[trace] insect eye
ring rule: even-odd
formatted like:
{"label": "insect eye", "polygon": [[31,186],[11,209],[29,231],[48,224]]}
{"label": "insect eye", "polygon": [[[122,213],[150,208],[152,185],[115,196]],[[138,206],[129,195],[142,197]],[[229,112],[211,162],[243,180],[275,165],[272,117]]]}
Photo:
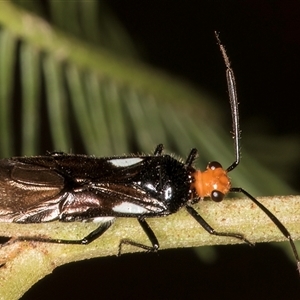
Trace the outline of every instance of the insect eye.
{"label": "insect eye", "polygon": [[216,202],[221,202],[223,200],[225,195],[221,192],[217,190],[213,190],[211,194],[211,199]]}
{"label": "insect eye", "polygon": [[216,169],[217,168],[222,168],[222,166],[219,162],[213,161],[214,162],[210,162],[208,165],[208,168],[212,170]]}

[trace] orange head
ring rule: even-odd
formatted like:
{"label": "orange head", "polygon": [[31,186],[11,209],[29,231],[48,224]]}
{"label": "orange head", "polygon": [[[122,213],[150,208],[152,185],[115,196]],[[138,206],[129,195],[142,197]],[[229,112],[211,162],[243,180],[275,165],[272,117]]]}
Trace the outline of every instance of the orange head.
{"label": "orange head", "polygon": [[216,162],[210,162],[207,167],[207,169],[203,172],[196,170],[192,173],[192,177],[193,181],[191,187],[196,193],[200,198],[209,197],[213,200],[218,202],[223,200],[224,196],[230,191],[231,183],[226,170],[223,169],[220,163]]}

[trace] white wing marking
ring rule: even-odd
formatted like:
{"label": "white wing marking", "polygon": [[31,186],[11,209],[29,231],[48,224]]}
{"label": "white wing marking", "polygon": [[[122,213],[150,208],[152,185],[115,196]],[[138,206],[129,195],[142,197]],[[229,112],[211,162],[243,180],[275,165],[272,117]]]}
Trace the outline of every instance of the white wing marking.
{"label": "white wing marking", "polygon": [[142,161],[143,159],[144,158],[134,157],[130,158],[130,157],[128,158],[121,158],[111,159],[107,161],[117,167],[125,167],[133,165],[138,163]]}

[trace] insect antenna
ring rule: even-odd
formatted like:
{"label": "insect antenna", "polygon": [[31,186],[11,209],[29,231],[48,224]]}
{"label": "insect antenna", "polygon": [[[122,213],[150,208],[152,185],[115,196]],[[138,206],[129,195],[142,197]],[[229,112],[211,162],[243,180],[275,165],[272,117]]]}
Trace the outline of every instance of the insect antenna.
{"label": "insect antenna", "polygon": [[[236,168],[240,162],[241,152],[240,142],[241,136],[241,132],[239,124],[239,116],[237,95],[236,84],[234,73],[231,67],[230,62],[228,57],[224,46],[222,45],[217,32],[215,32],[215,35],[226,66],[226,74],[228,90],[231,108],[233,133],[232,131],[234,141],[235,161],[228,167],[226,171],[229,172]],[[300,261],[298,253],[294,242],[290,233],[287,229],[276,216],[272,213],[262,204],[255,198],[245,190],[241,188],[231,187],[229,192],[240,193],[244,194],[246,196],[260,208],[271,220],[277,227],[284,236],[288,239],[292,249],[295,258],[297,262],[297,269],[300,274]]]}
{"label": "insect antenna", "polygon": [[228,90],[229,97],[231,109],[233,131],[232,131],[234,143],[235,161],[227,168],[227,172],[229,172],[236,168],[240,162],[241,152],[240,142],[241,136],[241,132],[239,124],[239,119],[238,102],[236,88],[236,83],[234,73],[231,67],[230,62],[225,49],[220,40],[217,32],[215,32],[215,35],[223,57],[226,67],[226,75]]}

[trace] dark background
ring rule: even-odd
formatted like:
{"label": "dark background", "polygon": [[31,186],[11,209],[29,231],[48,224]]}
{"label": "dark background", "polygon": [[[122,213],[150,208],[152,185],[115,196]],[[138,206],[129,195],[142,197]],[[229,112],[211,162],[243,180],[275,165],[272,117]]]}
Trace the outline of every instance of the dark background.
{"label": "dark background", "polygon": [[[277,133],[299,133],[298,111],[297,107],[300,58],[299,59],[300,41],[300,3],[296,1],[241,1],[174,1],[171,7],[169,2],[163,1],[108,1],[111,7],[128,30],[133,38],[143,49],[148,62],[191,81],[196,85],[203,87],[221,97],[226,96],[226,84],[224,76],[224,66],[213,33],[217,29],[229,55],[236,75],[242,113],[244,117],[258,114],[272,122],[272,126]],[[224,102],[224,109],[228,104]]]}
{"label": "dark background", "polygon": [[[225,69],[213,34],[214,30],[219,31],[231,59],[237,80],[242,120],[242,127],[251,128],[252,116],[263,119],[268,125],[270,134],[279,137],[299,134],[299,106],[300,2],[296,1],[157,1],[115,1],[109,0],[108,4],[128,30],[143,54],[147,62],[203,87],[220,98],[226,97]],[[218,259],[212,264],[205,264],[200,261],[193,250],[182,250],[162,251],[158,254],[138,254],[94,260],[72,264],[59,268],[29,291],[22,299],[167,299],[291,299],[299,299],[300,283],[295,264],[289,261],[281,250],[265,245],[258,245],[253,249],[247,246],[217,247]],[[229,117],[227,102],[223,101],[220,106]],[[297,189],[298,177],[296,173],[292,183]],[[260,129],[253,125],[253,130]],[[283,156],[290,154],[282,152]]]}

